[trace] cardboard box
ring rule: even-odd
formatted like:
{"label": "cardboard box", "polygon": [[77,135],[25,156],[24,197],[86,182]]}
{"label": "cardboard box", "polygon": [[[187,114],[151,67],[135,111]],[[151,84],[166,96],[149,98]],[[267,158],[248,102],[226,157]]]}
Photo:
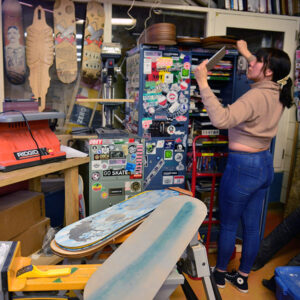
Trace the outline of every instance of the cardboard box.
{"label": "cardboard box", "polygon": [[11,240],[16,241],[20,241],[21,243],[21,255],[23,256],[27,256],[42,248],[44,238],[50,225],[50,220],[49,218],[45,218],[33,225],[23,232],[17,236],[11,239]]}
{"label": "cardboard box", "polygon": [[43,219],[45,216],[45,202],[43,193],[34,192],[30,191],[22,190],[2,196],[0,198],[0,240],[4,241],[9,240],[28,229],[29,227]]}

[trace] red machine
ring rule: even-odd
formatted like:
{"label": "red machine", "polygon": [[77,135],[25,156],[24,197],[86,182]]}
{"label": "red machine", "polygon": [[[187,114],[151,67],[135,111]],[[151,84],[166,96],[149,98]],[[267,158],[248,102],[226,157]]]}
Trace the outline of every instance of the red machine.
{"label": "red machine", "polygon": [[21,113],[16,112],[12,113],[3,113],[0,117],[0,171],[9,171],[17,169],[36,165],[65,159],[66,153],[61,151],[60,150],[60,143],[57,137],[51,130],[49,126],[49,119],[55,119],[64,117],[64,113],[50,112],[41,112]]}

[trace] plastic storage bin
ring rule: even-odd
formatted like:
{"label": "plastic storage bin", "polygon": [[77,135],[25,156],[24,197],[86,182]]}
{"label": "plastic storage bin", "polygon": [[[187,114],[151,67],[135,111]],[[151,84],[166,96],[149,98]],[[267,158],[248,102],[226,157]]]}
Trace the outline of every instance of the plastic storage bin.
{"label": "plastic storage bin", "polygon": [[282,267],[277,267],[275,270],[276,292],[276,296],[277,300],[300,300],[300,266],[286,266]]}

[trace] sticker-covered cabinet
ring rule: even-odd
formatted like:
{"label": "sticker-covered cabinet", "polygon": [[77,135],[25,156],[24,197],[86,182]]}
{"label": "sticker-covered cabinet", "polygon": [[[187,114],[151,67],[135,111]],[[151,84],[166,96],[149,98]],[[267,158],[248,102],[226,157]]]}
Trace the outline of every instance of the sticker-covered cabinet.
{"label": "sticker-covered cabinet", "polygon": [[135,99],[134,103],[126,103],[126,129],[135,134],[145,139],[144,189],[159,189],[177,186],[185,189],[186,161],[188,132],[190,89],[191,56],[189,51],[180,51],[177,47],[167,46],[141,45],[127,52],[126,69],[126,96],[131,99]]}

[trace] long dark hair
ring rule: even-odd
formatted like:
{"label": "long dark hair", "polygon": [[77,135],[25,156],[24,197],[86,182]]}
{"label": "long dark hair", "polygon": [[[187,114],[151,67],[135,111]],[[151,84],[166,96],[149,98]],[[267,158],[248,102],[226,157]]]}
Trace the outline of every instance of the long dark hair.
{"label": "long dark hair", "polygon": [[[258,61],[263,62],[264,66],[263,67],[264,74],[268,67],[273,73],[272,81],[276,83],[280,80],[286,77],[290,73],[291,67],[291,62],[289,57],[287,53],[279,49],[273,48],[260,48],[255,55]],[[282,86],[280,94],[280,101],[284,107],[290,108],[293,103],[291,87],[292,89],[292,81],[290,77],[288,77],[286,84]]]}

